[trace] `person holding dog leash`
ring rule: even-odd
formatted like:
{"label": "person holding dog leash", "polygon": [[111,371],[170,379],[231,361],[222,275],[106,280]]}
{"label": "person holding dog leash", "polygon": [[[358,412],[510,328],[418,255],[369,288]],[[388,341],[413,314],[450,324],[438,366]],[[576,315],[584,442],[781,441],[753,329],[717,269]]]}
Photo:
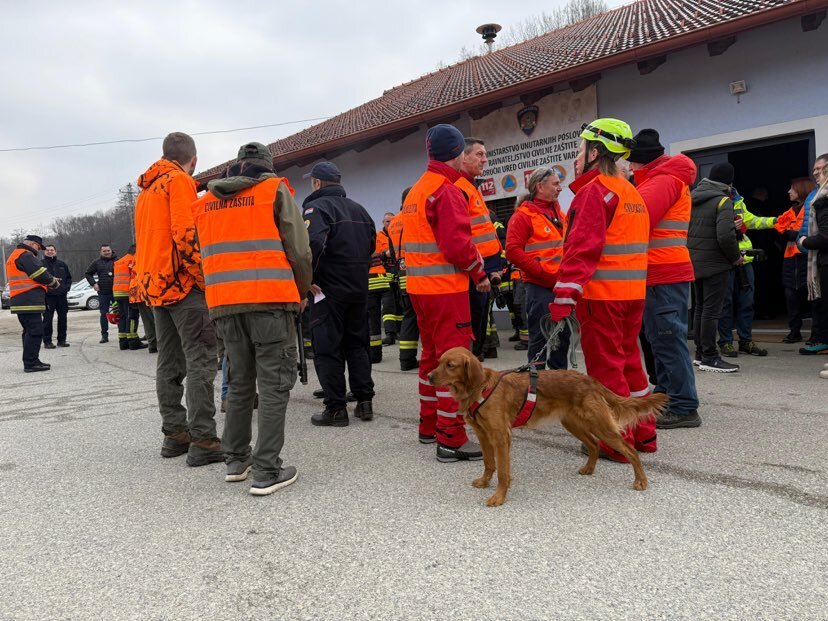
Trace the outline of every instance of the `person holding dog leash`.
{"label": "person holding dog leash", "polygon": [[[554,291],[555,301],[548,305],[552,322],[559,322],[570,316],[577,307],[577,316],[582,328],[581,340],[588,374],[621,397],[643,397],[651,393],[647,378],[642,368],[638,340],[644,309],[648,260],[649,216],[640,194],[623,176],[617,165],[619,158],[628,158],[635,143],[629,125],[621,120],[603,117],[582,126],[582,140],[575,163],[576,180],[569,186],[576,194],[567,216],[569,221],[564,240],[563,255]],[[652,417],[624,430],[624,439],[638,451],[654,453],[657,449],[656,420]],[[617,461],[628,461],[619,453],[601,442],[601,455]]]}

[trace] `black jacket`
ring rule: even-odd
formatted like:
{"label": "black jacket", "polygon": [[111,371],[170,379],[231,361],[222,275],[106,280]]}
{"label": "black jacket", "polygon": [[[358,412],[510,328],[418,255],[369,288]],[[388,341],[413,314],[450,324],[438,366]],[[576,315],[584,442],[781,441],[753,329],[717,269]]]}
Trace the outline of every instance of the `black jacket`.
{"label": "black jacket", "polygon": [[100,257],[94,261],[85,272],[85,276],[90,285],[94,286],[95,283],[94,276],[98,276],[97,284],[99,285],[99,293],[106,295],[112,295],[114,276],[114,264],[117,259],[117,255],[113,252],[111,257],[107,259]]}
{"label": "black jacket", "polygon": [[369,214],[361,205],[347,198],[343,187],[338,184],[323,187],[309,195],[303,203],[303,215],[308,228],[313,261],[313,283],[319,286],[325,295],[342,302],[361,302],[367,300],[368,290],[368,272],[376,239],[375,225]]}
{"label": "black jacket", "polygon": [[823,196],[813,201],[813,208],[818,230],[815,235],[806,237],[802,242],[802,246],[809,250],[818,250],[818,266],[823,267],[828,266],[828,197]]}
{"label": "black jacket", "polygon": [[706,278],[725,271],[731,270],[740,257],[740,253],[734,221],[733,201],[728,197],[729,186],[706,178],[701,180],[695,189],[691,192],[692,206],[687,245],[694,270],[696,279]]}
{"label": "black jacket", "polygon": [[56,257],[52,258],[48,257],[44,257],[43,262],[43,266],[56,278],[60,279],[61,283],[59,287],[47,291],[47,297],[52,297],[57,298],[66,296],[72,284],[72,278],[71,273],[67,264]]}

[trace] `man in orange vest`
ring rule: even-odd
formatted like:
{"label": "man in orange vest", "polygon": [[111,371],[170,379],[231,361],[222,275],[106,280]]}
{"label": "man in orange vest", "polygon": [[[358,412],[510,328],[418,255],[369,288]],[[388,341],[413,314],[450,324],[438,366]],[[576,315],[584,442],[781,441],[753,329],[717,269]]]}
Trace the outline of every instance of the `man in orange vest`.
{"label": "man in orange vest", "polygon": [[[226,458],[226,482],[245,481],[252,469],[253,481],[249,493],[260,496],[270,494],[293,483],[298,476],[296,467],[284,465],[280,456],[284,441],[285,416],[290,393],[297,376],[296,319],[307,303],[305,296],[311,285],[311,257],[307,232],[287,181],[274,173],[271,153],[264,144],[254,142],[241,146],[236,161],[220,179],[208,182],[208,192],[194,204],[193,209],[201,250],[208,309],[225,344],[228,380],[227,411],[222,443]],[[257,444],[251,453],[252,417],[257,385],[259,396]]]}
{"label": "man in orange vest", "polygon": [[139,316],[139,310],[138,305],[131,302],[130,297],[130,283],[132,279],[132,269],[134,264],[135,244],[131,244],[126,254],[116,261],[114,265],[113,298],[118,305],[119,311],[118,333],[120,350],[137,350],[147,348],[147,345],[141,342],[137,333]]}
{"label": "man in orange vest", "polygon": [[483,459],[480,447],[467,439],[462,416],[447,387],[434,387],[429,380],[429,375],[436,367],[440,356],[448,349],[459,346],[469,348],[472,338],[468,288],[470,278],[481,293],[488,293],[491,288],[480,254],[471,239],[471,227],[466,197],[454,184],[460,179],[465,147],[463,135],[451,125],[439,124],[428,130],[426,143],[429,160],[426,171],[409,191],[402,209],[403,221],[402,245],[404,250],[408,292],[417,317],[421,335],[423,351],[419,369],[420,416],[419,441],[425,444],[437,442],[437,460],[444,462]]}
{"label": "man in orange vest", "polygon": [[[577,179],[569,186],[576,194],[568,213],[569,224],[565,237],[564,251],[554,291],[556,300],[549,306],[552,321],[559,321],[570,315],[577,305],[577,315],[582,331],[582,345],[588,374],[621,397],[643,397],[650,393],[648,381],[642,367],[638,340],[646,296],[647,258],[649,235],[649,216],[639,193],[623,176],[615,163],[622,157],[626,158],[635,144],[628,124],[617,119],[601,118],[583,126],[580,136],[582,140],[574,166]],[[625,430],[625,440],[640,452],[656,452],[656,431],[654,418]],[[602,455],[621,461],[627,459],[601,442]]]}
{"label": "man in orange vest", "polygon": [[386,270],[383,259],[389,248],[389,239],[383,228],[376,232],[374,252],[371,257],[371,265],[368,276],[368,298],[367,309],[369,329],[369,355],[371,363],[375,364],[382,361],[383,336],[382,338],[383,317],[382,312],[383,300],[390,291],[389,275]]}
{"label": "man in orange vest", "polygon": [[[168,135],[163,142],[163,156],[138,178],[138,184],[141,189],[135,208],[136,255],[135,268],[138,292],[154,309],[158,347],[156,386],[164,438],[160,455],[166,459],[187,453],[188,466],[200,466],[225,460],[216,434],[214,392],[213,387],[216,370],[216,343],[215,330],[209,318],[204,293],[205,286],[201,265],[201,255],[191,208],[197,198],[195,182],[191,176],[197,162],[195,143],[189,135],[176,132]],[[186,377],[186,408],[181,404]]]}
{"label": "man in orange vest", "polygon": [[690,286],[694,279],[694,273],[687,245],[691,208],[690,185],[695,181],[697,169],[692,160],[685,155],[667,156],[655,129],[643,129],[635,137],[636,145],[629,156],[630,168],[634,173],[635,184],[647,208],[650,219],[650,236],[648,252],[647,291],[645,302],[643,323],[646,339],[652,349],[655,369],[655,392],[665,392],[669,398],[668,410],[657,418],[657,427],[663,429],[698,426],[702,423],[697,410],[699,403],[695,383],[695,376],[687,341]]}
{"label": "man in orange vest", "polygon": [[378,238],[381,234],[385,238],[388,248],[382,255],[382,259],[385,263],[386,277],[389,287],[383,294],[381,302],[382,310],[382,326],[386,336],[382,340],[382,346],[390,346],[395,344],[403,317],[400,305],[399,274],[399,267],[392,258],[396,253],[396,247],[392,248],[393,243],[390,236],[389,227],[395,214],[387,211],[383,216],[382,229],[377,232]]}
{"label": "man in orange vest", "polygon": [[60,287],[61,281],[48,272],[46,267],[37,259],[37,255],[44,247],[42,238],[35,235],[27,235],[24,239],[9,256],[6,262],[6,273],[9,285],[11,313],[16,315],[23,329],[22,335],[24,372],[37,372],[50,370],[50,365],[39,360],[39,353],[43,337],[43,314],[46,309],[46,290]]}
{"label": "man in orange vest", "polygon": [[402,313],[399,328],[399,355],[400,367],[403,372],[419,368],[419,362],[417,358],[420,333],[415,312],[408,295],[404,251],[402,247],[402,204],[411,188],[409,187],[402,192],[400,212],[392,218],[387,227],[389,238],[389,244],[388,259],[396,264],[396,275],[399,288],[399,306]]}
{"label": "man in orange vest", "polygon": [[[503,262],[501,255],[503,249],[499,240],[487,206],[482,196],[474,183],[474,179],[481,176],[488,162],[485,142],[479,138],[467,137],[465,141],[464,159],[461,169],[461,177],[454,183],[461,191],[467,201],[471,228],[472,241],[483,259],[484,268],[494,287],[500,285],[500,272]],[[478,291],[474,283],[469,283],[470,311],[474,340],[472,351],[482,361],[485,352],[490,310],[490,292],[484,293]]]}

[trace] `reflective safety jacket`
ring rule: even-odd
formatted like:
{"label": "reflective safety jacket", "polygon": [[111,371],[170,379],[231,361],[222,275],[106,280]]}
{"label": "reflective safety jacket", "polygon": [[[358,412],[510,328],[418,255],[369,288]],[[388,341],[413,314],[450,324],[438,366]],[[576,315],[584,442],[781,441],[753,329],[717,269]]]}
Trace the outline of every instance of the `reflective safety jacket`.
{"label": "reflective safety jacket", "polygon": [[130,254],[126,254],[115,262],[114,267],[113,297],[118,298],[122,298],[129,297],[130,293],[130,289],[131,269],[134,263],[134,255]]}
{"label": "reflective safety jacket", "polygon": [[6,262],[6,270],[10,291],[11,313],[42,313],[46,311],[45,298],[45,293],[48,286],[57,283],[56,279],[48,272],[28,246],[21,244],[10,254]]}
{"label": "reflective safety jacket", "polygon": [[[403,231],[402,243],[408,280],[407,289],[410,294],[437,295],[465,292],[469,290],[469,277],[478,283],[486,278],[481,256],[471,241],[467,204],[463,195],[452,182],[457,180],[459,173],[443,163],[431,160],[428,165],[428,169],[414,185],[408,194],[402,210]],[[440,236],[439,243],[436,233]]]}
{"label": "reflective safety jacket", "polygon": [[582,297],[590,300],[610,301],[644,300],[646,293],[647,257],[649,234],[649,216],[639,193],[628,181],[619,177],[608,177],[594,170],[576,179],[570,186],[577,194],[568,213],[569,221],[564,248],[564,254],[555,289],[556,303],[574,304]]}
{"label": "reflective safety jacket", "polygon": [[462,192],[468,203],[471,229],[472,241],[484,259],[499,254],[502,250],[494,225],[490,217],[488,208],[479,191],[466,176],[462,175],[454,184]]}
{"label": "reflective safety jacket", "polygon": [[[386,290],[390,287],[389,276],[383,264],[372,266],[369,270],[369,276],[368,287],[369,293],[373,291],[382,291]],[[372,256],[372,263],[376,261],[382,261],[384,252],[389,248],[388,236],[381,230],[376,233],[376,239],[374,252]]]}
{"label": "reflective safety jacket", "polygon": [[[736,194],[732,197],[734,216],[741,216],[746,230],[761,230],[773,228],[776,222],[777,218],[773,217],[764,217],[756,216],[748,210],[742,196]],[[746,234],[742,234],[739,244],[740,251],[748,250],[753,248],[751,240]],[[744,256],[744,264],[752,263],[755,257],[749,256]]]}
{"label": "reflective safety jacket", "polygon": [[220,199],[209,191],[192,206],[199,237],[208,308],[243,304],[298,303],[300,299],[292,268],[285,253],[282,238],[274,220],[273,207],[278,187],[284,180],[277,177],[270,177],[226,199]]}
{"label": "reflective safety jacket", "polygon": [[506,256],[509,261],[523,271],[523,279],[528,282],[553,289],[557,281],[557,277],[563,252],[564,232],[566,225],[566,216],[561,213],[555,204],[537,201],[526,201],[519,206],[510,220],[507,235],[507,245]]}

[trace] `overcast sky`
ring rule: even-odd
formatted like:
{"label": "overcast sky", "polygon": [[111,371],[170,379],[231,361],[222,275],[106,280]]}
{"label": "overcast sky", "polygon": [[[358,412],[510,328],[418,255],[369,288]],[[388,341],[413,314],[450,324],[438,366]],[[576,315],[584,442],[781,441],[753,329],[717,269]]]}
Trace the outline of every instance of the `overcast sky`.
{"label": "overcast sky", "polygon": [[[507,2],[503,0],[394,2],[384,0],[250,3],[145,1],[129,3],[78,1],[67,3],[14,3],[3,0],[0,35],[0,149],[160,137],[171,131],[199,132],[221,130],[333,116],[381,95],[382,91],[457,60],[462,47],[478,46],[477,25],[494,20],[506,27],[561,4],[562,0]],[[95,211],[113,206],[118,188],[135,179],[160,155],[160,140],[68,149],[0,152],[0,236],[18,229],[44,233],[54,217]],[[302,123],[279,127],[196,137],[201,171],[234,157],[239,145],[252,139],[268,143],[312,124]]]}

